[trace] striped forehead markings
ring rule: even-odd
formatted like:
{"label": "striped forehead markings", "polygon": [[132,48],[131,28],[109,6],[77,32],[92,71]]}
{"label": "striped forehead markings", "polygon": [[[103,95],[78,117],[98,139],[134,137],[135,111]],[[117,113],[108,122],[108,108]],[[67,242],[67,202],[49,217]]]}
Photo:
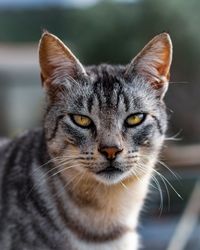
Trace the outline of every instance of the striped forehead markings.
{"label": "striped forehead markings", "polygon": [[[107,104],[105,105],[109,108],[110,107],[116,106],[117,110],[121,103],[120,100],[124,100],[123,101],[125,108],[125,110],[128,111],[130,107],[130,101],[127,94],[123,89],[123,85],[119,82],[111,83],[109,84],[113,85],[107,88],[103,83],[99,82],[95,82],[93,86],[93,98],[92,95],[88,98],[87,104],[89,112],[91,112],[92,108],[92,106],[94,103],[94,95],[97,99],[99,104],[99,110],[102,110],[103,104]],[[102,99],[106,98],[105,99],[105,100]]]}

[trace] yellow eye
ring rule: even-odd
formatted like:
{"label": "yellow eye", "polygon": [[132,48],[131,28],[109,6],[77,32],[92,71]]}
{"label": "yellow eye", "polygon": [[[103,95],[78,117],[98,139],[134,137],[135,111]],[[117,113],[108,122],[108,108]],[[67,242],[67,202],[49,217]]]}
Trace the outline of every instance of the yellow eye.
{"label": "yellow eye", "polygon": [[129,126],[136,126],[142,123],[144,120],[146,116],[146,115],[142,113],[137,113],[139,114],[134,114],[129,116],[126,120],[126,124]]}
{"label": "yellow eye", "polygon": [[72,118],[75,124],[79,126],[87,128],[88,127],[92,124],[92,123],[91,119],[85,116],[81,115],[72,115]]}

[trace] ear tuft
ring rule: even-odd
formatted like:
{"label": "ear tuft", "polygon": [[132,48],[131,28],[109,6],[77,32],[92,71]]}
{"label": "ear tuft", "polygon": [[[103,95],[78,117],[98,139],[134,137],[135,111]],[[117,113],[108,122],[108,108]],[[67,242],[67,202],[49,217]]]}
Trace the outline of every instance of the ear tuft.
{"label": "ear tuft", "polygon": [[170,73],[170,68],[172,60],[172,43],[170,37],[168,33],[162,33],[153,38],[142,50],[131,62],[128,66],[125,74],[129,76],[133,75],[135,73],[140,75],[146,78],[149,83],[151,83],[154,88],[159,90],[163,89],[163,92],[165,92],[167,89]]}
{"label": "ear tuft", "polygon": [[40,40],[39,45],[39,59],[41,70],[41,75],[44,82],[52,77],[56,75],[63,74],[72,78],[78,77],[76,76],[80,74],[85,74],[85,71],[83,67],[79,61],[73,54],[70,49],[67,48],[61,40],[54,35],[48,32],[49,31],[44,31]]}

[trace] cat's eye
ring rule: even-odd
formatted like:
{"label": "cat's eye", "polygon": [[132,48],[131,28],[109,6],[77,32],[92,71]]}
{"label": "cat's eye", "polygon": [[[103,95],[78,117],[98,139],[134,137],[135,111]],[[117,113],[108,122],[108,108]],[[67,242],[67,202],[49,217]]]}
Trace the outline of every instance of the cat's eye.
{"label": "cat's eye", "polygon": [[71,117],[74,123],[79,126],[85,128],[87,128],[91,126],[92,124],[92,120],[86,116],[82,115],[71,115]]}
{"label": "cat's eye", "polygon": [[133,114],[128,117],[125,121],[126,125],[129,126],[133,126],[131,127],[139,125],[145,120],[146,116],[146,114],[142,113],[135,113],[137,114]]}

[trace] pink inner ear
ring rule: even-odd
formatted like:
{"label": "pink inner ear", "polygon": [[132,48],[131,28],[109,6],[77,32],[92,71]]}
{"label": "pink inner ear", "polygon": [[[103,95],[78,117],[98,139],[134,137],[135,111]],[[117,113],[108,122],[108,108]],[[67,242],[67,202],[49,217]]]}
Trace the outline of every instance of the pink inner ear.
{"label": "pink inner ear", "polygon": [[42,37],[40,43],[39,50],[40,64],[41,68],[42,80],[44,82],[53,77],[62,76],[64,74],[69,77],[73,78],[79,73],[85,73],[85,71],[83,67],[76,57],[73,54],[64,44],[64,43],[55,36],[47,32],[45,32]]}
{"label": "pink inner ear", "polygon": [[170,74],[169,72],[172,58],[172,47],[171,40],[168,34],[164,33],[157,36],[150,41],[137,56],[133,59],[128,68],[126,74],[131,74],[133,70],[137,72],[140,75],[145,77],[154,87],[154,88],[158,89],[162,87],[163,83],[168,82]]}
{"label": "pink inner ear", "polygon": [[142,55],[141,56],[135,63],[135,68],[139,74],[140,73],[141,73],[148,76],[149,77],[158,78],[156,79],[164,78],[168,79],[169,75],[170,60],[168,59],[170,58],[169,51],[167,48],[163,48],[163,51],[157,51],[152,49],[151,51],[143,51],[146,53]]}

